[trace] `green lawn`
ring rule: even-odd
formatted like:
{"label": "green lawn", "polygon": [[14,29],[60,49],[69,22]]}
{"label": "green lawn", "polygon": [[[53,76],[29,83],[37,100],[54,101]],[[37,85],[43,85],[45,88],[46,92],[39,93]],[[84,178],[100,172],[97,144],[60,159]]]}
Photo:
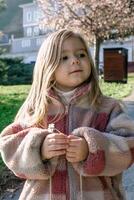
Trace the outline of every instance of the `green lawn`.
{"label": "green lawn", "polygon": [[23,102],[29,90],[30,86],[22,85],[18,86],[0,86],[0,131],[8,124],[12,122],[17,112],[17,111]]}
{"label": "green lawn", "polygon": [[[13,121],[14,118],[17,112],[17,111],[23,102],[30,88],[30,86],[28,85],[20,85],[16,86],[0,86],[0,131],[6,126]],[[128,79],[128,83],[126,84],[108,83],[104,83],[103,79],[101,80],[100,81],[100,86],[104,94],[106,95],[120,99],[121,99],[124,97],[129,95],[134,87],[134,74],[129,74]],[[2,167],[3,165],[2,161],[0,159],[0,166]]]}
{"label": "green lawn", "polygon": [[[30,85],[19,85],[15,86],[0,86],[0,131],[8,124],[12,122],[17,112],[17,111],[23,102],[30,88]],[[106,95],[117,98],[117,99],[121,99],[126,96],[128,96],[131,92],[134,86],[134,73],[130,73],[128,77],[128,82],[127,84],[115,83],[107,83],[102,80],[104,79],[100,79],[100,85],[102,92]]]}
{"label": "green lawn", "polygon": [[129,95],[133,89],[134,88],[133,84],[134,86],[134,73],[133,75],[129,75],[128,79],[128,83],[127,84],[119,83],[107,83],[102,80],[100,80],[100,86],[103,93],[104,94],[108,96],[113,97],[119,99],[121,99]]}

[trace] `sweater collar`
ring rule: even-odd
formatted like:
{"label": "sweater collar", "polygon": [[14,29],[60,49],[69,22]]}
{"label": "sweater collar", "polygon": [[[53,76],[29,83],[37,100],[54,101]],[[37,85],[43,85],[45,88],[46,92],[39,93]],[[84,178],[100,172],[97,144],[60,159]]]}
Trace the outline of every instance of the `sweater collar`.
{"label": "sweater collar", "polygon": [[[90,83],[85,83],[75,89],[73,93],[71,98],[70,99],[69,103],[74,103],[78,99],[83,96],[85,95],[90,91],[91,85]],[[48,93],[49,93],[49,96],[58,100],[60,100],[58,95],[55,89],[53,88],[51,88]]]}

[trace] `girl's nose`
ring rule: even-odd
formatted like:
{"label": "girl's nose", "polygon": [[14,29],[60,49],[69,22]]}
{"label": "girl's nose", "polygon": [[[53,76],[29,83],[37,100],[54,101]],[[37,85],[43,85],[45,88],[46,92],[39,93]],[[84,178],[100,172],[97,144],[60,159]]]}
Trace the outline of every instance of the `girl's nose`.
{"label": "girl's nose", "polygon": [[73,57],[72,60],[72,64],[80,64],[80,62],[78,58],[77,57]]}

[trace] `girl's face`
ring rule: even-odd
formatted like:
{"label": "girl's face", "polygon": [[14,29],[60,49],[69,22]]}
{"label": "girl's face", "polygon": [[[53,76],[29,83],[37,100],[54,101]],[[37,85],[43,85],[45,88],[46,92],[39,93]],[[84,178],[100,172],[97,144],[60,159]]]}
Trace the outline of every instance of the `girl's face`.
{"label": "girl's face", "polygon": [[55,71],[54,77],[56,81],[56,87],[63,91],[69,91],[74,89],[80,85],[85,81],[87,80],[91,73],[91,68],[88,54],[85,47],[83,43],[79,38],[75,37],[71,37],[67,39],[66,39],[63,44],[60,63],[58,67]]}

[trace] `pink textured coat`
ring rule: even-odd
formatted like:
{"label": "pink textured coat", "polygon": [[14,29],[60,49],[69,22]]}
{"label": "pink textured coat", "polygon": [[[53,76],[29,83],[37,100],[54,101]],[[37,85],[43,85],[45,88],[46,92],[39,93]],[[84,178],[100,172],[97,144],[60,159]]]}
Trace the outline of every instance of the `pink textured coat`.
{"label": "pink textured coat", "polygon": [[[19,177],[26,179],[26,183],[25,184],[19,200],[99,200],[118,200],[125,199],[123,189],[121,183],[121,173],[133,163],[134,155],[134,121],[130,120],[122,110],[119,102],[111,98],[105,97],[104,96],[100,97],[101,105],[97,110],[90,106],[89,96],[90,94],[90,87],[87,85],[77,89],[74,96],[66,108],[66,111],[62,118],[55,123],[57,129],[66,134],[73,134],[82,137],[84,137],[88,144],[90,153],[86,160],[82,162],[72,164],[66,161],[65,156],[58,157],[48,160],[42,161],[40,153],[40,149],[43,141],[48,133],[48,131],[38,127],[28,127],[24,121],[19,123],[15,122],[4,129],[0,136],[0,149],[2,157],[7,166]],[[49,111],[48,124],[51,120],[58,109],[58,100],[54,105],[50,105]]]}

